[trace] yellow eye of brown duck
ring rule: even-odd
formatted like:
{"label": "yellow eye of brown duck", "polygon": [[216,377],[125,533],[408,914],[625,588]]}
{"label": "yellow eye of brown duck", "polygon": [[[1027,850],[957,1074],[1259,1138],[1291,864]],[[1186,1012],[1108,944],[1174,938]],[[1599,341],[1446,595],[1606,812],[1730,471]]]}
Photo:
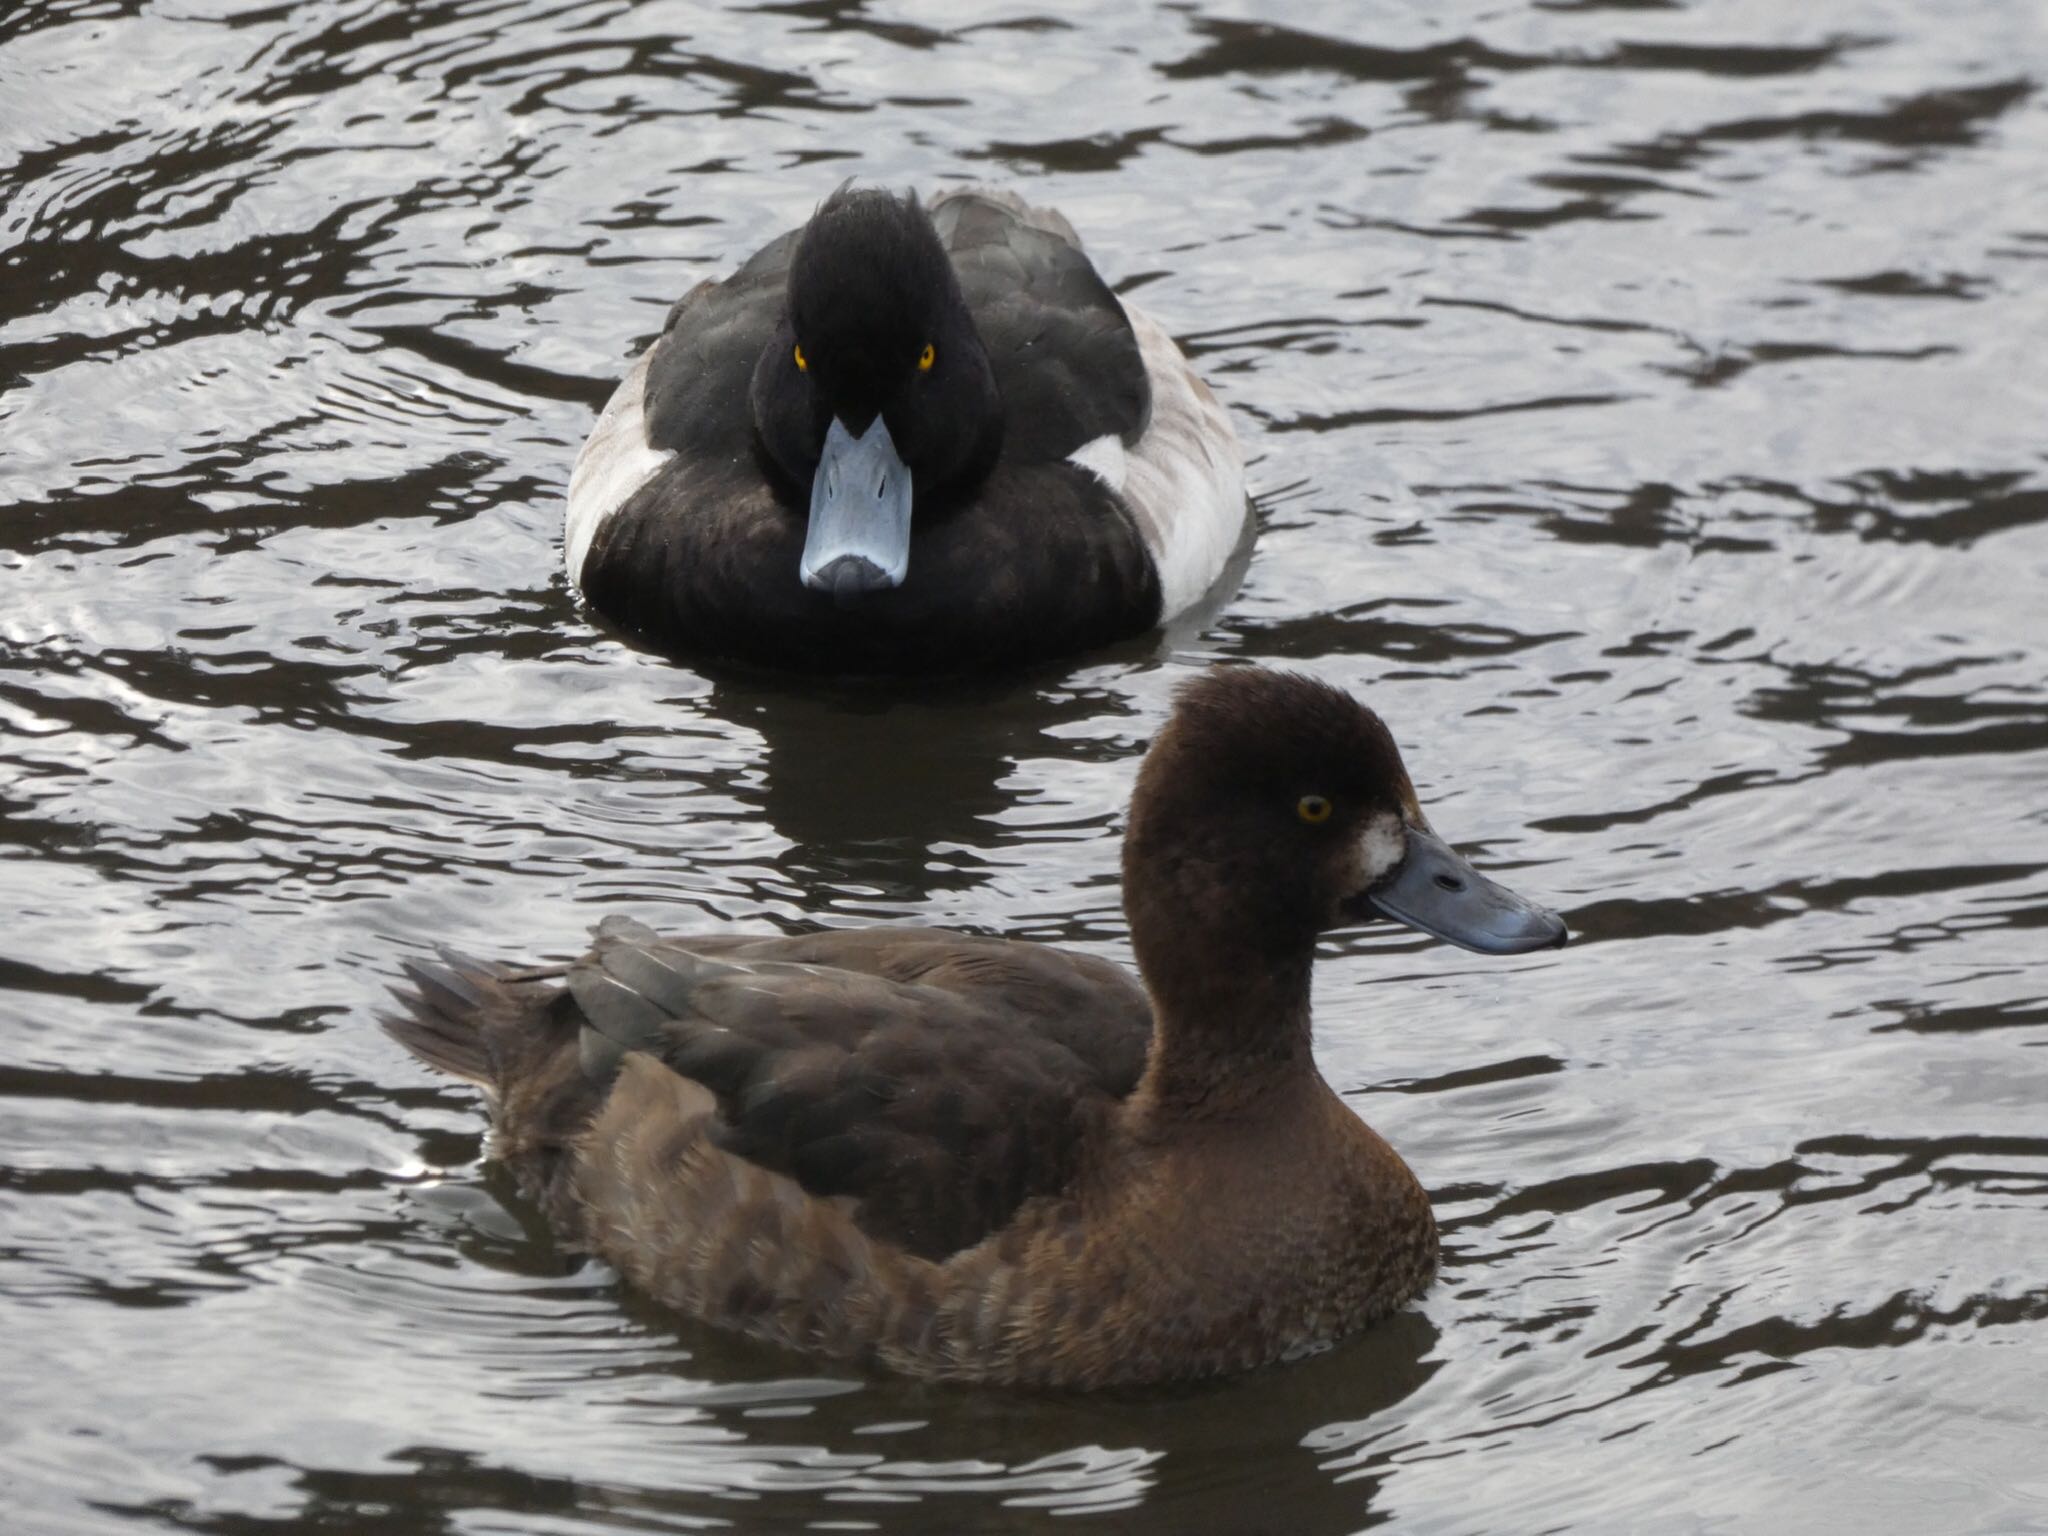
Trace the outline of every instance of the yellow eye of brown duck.
{"label": "yellow eye of brown duck", "polygon": [[936,357],[935,348],[932,343],[926,343],[918,359],[917,366],[920,371],[929,371],[934,365]]}
{"label": "yellow eye of brown duck", "polygon": [[799,371],[807,371],[808,363],[801,345],[797,344],[793,349],[793,357],[795,364]]}
{"label": "yellow eye of brown duck", "polygon": [[1296,808],[1297,815],[1303,822],[1311,824],[1320,824],[1327,821],[1333,813],[1333,802],[1323,795],[1310,794],[1302,797],[1298,800]]}

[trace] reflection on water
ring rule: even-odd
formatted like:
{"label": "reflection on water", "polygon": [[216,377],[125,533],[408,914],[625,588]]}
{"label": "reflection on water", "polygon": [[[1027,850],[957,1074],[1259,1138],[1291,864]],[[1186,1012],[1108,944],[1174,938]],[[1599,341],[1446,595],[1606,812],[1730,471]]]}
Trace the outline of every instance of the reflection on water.
{"label": "reflection on water", "polygon": [[[1320,0],[1231,11],[433,0],[410,7],[40,0],[0,16],[0,843],[11,922],[0,955],[0,1474],[22,1530],[530,1531],[1096,1528],[1163,1532],[1756,1528],[1991,1532],[2048,1527],[2039,1462],[2048,1059],[2044,465],[2048,31],[2031,7],[1566,1],[1365,11]],[[1318,1045],[1329,1078],[1422,1172],[1444,1222],[1445,1273],[1417,1310],[1315,1361],[1196,1391],[1025,1399],[847,1377],[675,1322],[558,1252],[480,1156],[476,1105],[397,1056],[367,1022],[400,958],[438,940],[485,955],[565,953],[610,910],[677,928],[913,919],[1126,952],[1114,870],[1129,775],[1177,680],[1212,656],[1299,664],[1364,693],[1392,722],[1439,828],[1563,908],[1581,944],[1503,967],[1387,932],[1337,935],[1318,974]],[[794,222],[843,177],[1018,180],[1067,211],[1112,279],[1168,320],[1238,414],[1263,526],[1217,603],[1163,636],[1027,675],[902,690],[692,670],[632,652],[579,612],[558,572],[559,493],[597,404],[677,294]]]}

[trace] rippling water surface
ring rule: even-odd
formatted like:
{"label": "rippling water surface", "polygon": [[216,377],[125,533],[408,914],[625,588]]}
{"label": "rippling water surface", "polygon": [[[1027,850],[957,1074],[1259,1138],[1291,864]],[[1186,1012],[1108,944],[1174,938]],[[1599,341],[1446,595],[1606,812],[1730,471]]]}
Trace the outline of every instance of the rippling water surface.
{"label": "rippling water surface", "polygon": [[[1201,1531],[2048,1531],[2048,356],[2048,21],[2034,4],[1625,0],[1213,6],[382,0],[14,0],[0,30],[0,1482],[21,1532],[1034,1530]],[[1215,656],[1295,663],[1361,691],[1394,725],[1439,827],[1568,913],[1577,947],[1501,964],[1383,932],[1338,937],[1317,974],[1323,1070],[1417,1166],[1445,1223],[1444,1277],[1409,1314],[1325,1358],[1218,1387],[1096,1400],[1022,1398],[854,1378],[671,1321],[557,1252],[479,1158],[474,1096],[420,1071],[367,1022],[398,962],[438,939],[487,955],[566,953],[608,911],[680,928],[914,919],[1128,954],[1113,873],[1122,802],[1175,682]],[[1016,679],[897,693],[693,671],[621,645],[579,612],[558,571],[560,493],[596,406],[676,295],[789,225],[851,173],[896,184],[993,178],[1065,208],[1110,276],[1180,334],[1238,416],[1263,530],[1240,586],[1168,636]]]}

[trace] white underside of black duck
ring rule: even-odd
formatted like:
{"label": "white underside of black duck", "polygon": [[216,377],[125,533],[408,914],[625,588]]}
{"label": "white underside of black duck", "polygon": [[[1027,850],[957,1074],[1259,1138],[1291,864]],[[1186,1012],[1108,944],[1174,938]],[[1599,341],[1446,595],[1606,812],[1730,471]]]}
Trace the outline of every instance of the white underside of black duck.
{"label": "white underside of black duck", "polygon": [[1192,368],[1163,327],[1146,312],[1126,303],[1123,307],[1139,343],[1152,393],[1152,416],[1136,445],[1128,447],[1114,435],[1094,439],[1068,456],[1070,461],[1090,471],[1124,502],[1136,520],[1160,581],[1162,623],[1185,611],[1215,582],[1241,536],[1247,511],[1242,454],[1225,407]]}

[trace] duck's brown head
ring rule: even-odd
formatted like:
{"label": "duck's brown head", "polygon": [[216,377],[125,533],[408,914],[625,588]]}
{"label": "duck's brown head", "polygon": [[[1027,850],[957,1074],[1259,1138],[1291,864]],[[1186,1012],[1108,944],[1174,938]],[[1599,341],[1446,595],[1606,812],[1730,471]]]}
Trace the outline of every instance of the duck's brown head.
{"label": "duck's brown head", "polygon": [[1203,953],[1229,952],[1231,965],[1306,966],[1317,933],[1385,916],[1480,953],[1511,954],[1566,942],[1564,922],[1478,873],[1431,831],[1393,738],[1378,716],[1338,689],[1305,676],[1250,666],[1218,666],[1184,686],[1139,772],[1124,849],[1125,896],[1140,962],[1150,978],[1161,965],[1189,969]]}

